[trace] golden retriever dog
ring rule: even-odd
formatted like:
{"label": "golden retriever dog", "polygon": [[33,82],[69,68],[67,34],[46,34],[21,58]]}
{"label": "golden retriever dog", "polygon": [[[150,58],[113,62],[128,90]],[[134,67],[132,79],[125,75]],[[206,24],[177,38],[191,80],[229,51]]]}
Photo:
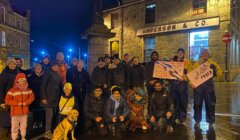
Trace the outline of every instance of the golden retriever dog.
{"label": "golden retriever dog", "polygon": [[51,140],[65,140],[69,139],[67,137],[68,132],[71,131],[71,134],[72,140],[76,140],[76,138],[74,136],[74,129],[77,123],[77,121],[79,113],[77,110],[73,109],[67,114],[66,118],[63,119],[63,121],[61,121],[55,129],[53,135],[53,139]]}

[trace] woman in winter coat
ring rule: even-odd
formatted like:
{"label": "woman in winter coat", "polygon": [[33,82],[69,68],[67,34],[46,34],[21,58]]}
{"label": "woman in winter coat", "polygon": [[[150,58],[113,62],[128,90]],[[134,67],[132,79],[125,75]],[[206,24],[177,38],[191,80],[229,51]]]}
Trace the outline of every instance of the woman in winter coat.
{"label": "woman in winter coat", "polygon": [[30,109],[33,113],[33,119],[34,124],[33,128],[37,128],[42,126],[44,116],[43,113],[43,108],[41,106],[41,86],[43,79],[43,73],[44,75],[43,69],[41,64],[37,63],[34,67],[34,71],[28,79],[29,83],[29,88],[33,91],[35,98],[35,99],[31,105],[30,104]]}
{"label": "woman in winter coat", "polygon": [[[5,102],[5,97],[8,91],[13,87],[15,78],[17,74],[18,72],[19,74],[19,69],[18,71],[16,60],[13,58],[9,58],[11,59],[8,59],[6,68],[3,71],[0,76],[0,107],[2,111],[0,111],[0,118],[5,121],[0,121],[0,128],[6,128],[11,126],[10,119],[10,115]],[[3,111],[4,110],[6,111]]]}

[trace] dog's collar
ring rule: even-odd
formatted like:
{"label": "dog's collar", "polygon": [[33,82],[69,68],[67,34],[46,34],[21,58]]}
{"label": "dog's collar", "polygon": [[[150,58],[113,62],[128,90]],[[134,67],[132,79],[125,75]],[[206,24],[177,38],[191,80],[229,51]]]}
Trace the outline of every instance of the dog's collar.
{"label": "dog's collar", "polygon": [[71,120],[67,118],[68,122],[75,128],[77,124],[77,121],[71,121]]}

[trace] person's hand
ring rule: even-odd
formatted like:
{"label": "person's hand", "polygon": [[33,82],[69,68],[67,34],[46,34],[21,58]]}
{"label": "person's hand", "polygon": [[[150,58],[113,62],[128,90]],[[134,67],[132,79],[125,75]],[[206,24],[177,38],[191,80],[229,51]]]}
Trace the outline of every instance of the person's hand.
{"label": "person's hand", "polygon": [[27,106],[27,103],[25,102],[22,103],[23,106]]}
{"label": "person's hand", "polygon": [[171,112],[167,112],[166,115],[167,119],[169,119],[172,115],[172,113]]}
{"label": "person's hand", "polygon": [[42,103],[45,105],[47,104],[47,100],[45,99],[41,101],[43,102]]}
{"label": "person's hand", "polygon": [[123,118],[125,117],[121,115],[119,118],[121,122],[123,122],[125,118]]}
{"label": "person's hand", "polygon": [[184,77],[182,76],[177,79],[180,81],[184,81]]}
{"label": "person's hand", "polygon": [[101,122],[102,120],[102,118],[100,117],[96,117],[95,120],[97,122]]}
{"label": "person's hand", "polygon": [[152,116],[151,115],[150,122],[155,122],[155,118],[156,117]]}
{"label": "person's hand", "polygon": [[103,128],[104,126],[104,124],[102,124],[101,123],[100,128]]}
{"label": "person's hand", "polygon": [[6,108],[6,104],[4,103],[0,105],[1,108],[5,109]]}
{"label": "person's hand", "polygon": [[113,123],[116,123],[117,122],[117,118],[115,117],[113,117],[112,120]]}

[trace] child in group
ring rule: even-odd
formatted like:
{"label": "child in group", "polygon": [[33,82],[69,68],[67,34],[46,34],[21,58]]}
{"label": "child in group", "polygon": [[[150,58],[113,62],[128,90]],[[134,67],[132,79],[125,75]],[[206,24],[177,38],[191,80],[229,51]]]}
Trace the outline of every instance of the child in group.
{"label": "child in group", "polygon": [[92,94],[87,95],[86,99],[85,97],[84,105],[85,123],[85,127],[88,132],[88,134],[93,132],[93,130],[97,130],[97,132],[101,135],[105,135],[107,134],[107,130],[105,125],[104,112],[104,104],[106,100],[105,96],[103,94],[103,89],[101,85],[99,84],[98,84],[94,86]]}
{"label": "child in group", "polygon": [[124,123],[128,114],[130,113],[130,110],[128,106],[126,101],[121,94],[121,90],[120,87],[116,86],[112,86],[110,90],[111,95],[110,96],[106,103],[105,108],[105,112],[106,120],[107,124],[108,122],[109,128],[113,136],[121,137],[121,132],[124,131],[125,127],[125,125]]}
{"label": "child in group", "polygon": [[172,116],[173,110],[173,102],[171,97],[167,90],[165,88],[163,84],[163,81],[159,81],[159,80],[154,83],[154,91],[152,95],[150,96],[149,103],[148,113],[149,115],[151,124],[154,126],[154,131],[158,130],[159,129],[161,131],[164,125],[164,121],[166,118],[167,128],[167,133],[173,133],[173,126],[172,128],[173,120]]}
{"label": "child in group", "polygon": [[67,115],[70,110],[74,109],[78,110],[79,108],[78,102],[77,98],[74,97],[72,93],[72,84],[70,83],[66,83],[63,88],[64,94],[60,97],[59,106],[59,114],[58,123],[62,121]]}
{"label": "child in group", "polygon": [[24,73],[18,73],[15,79],[13,88],[12,88],[8,91],[6,96],[5,99],[5,103],[10,106],[11,118],[11,132],[12,140],[17,140],[19,131],[20,128],[21,134],[21,138],[22,140],[26,140],[26,133],[28,118],[29,110],[29,106],[34,100],[34,95],[31,89],[28,88],[28,84],[26,76]]}
{"label": "child in group", "polygon": [[135,128],[140,128],[144,131],[146,131],[149,127],[145,118],[144,114],[144,110],[146,102],[146,97],[143,90],[141,88],[137,88],[134,92],[134,90],[128,90],[128,98],[127,102],[131,111],[130,116],[129,129],[130,131],[134,131],[137,129]]}

